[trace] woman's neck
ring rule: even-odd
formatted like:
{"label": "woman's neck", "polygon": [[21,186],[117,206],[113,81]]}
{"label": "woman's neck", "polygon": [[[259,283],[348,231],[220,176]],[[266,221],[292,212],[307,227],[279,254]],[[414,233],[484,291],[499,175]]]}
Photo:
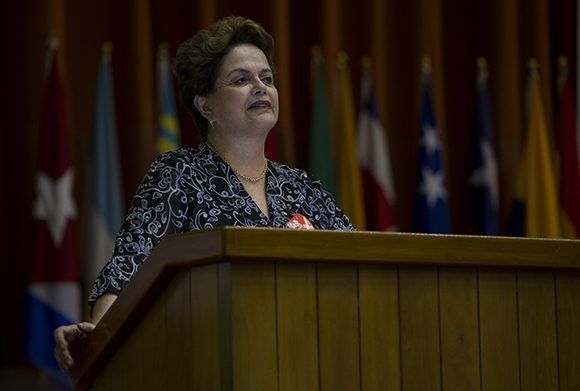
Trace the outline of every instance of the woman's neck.
{"label": "woman's neck", "polygon": [[265,162],[264,147],[265,141],[258,137],[227,137],[217,129],[210,129],[207,141],[210,146],[236,171],[244,175],[251,177],[257,177],[263,170]]}

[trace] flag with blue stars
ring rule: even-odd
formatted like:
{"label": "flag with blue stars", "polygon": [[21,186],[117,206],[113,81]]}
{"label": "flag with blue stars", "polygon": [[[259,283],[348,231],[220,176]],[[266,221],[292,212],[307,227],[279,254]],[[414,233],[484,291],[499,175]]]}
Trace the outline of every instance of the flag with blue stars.
{"label": "flag with blue stars", "polygon": [[430,81],[431,67],[423,65],[423,97],[421,123],[420,152],[419,169],[415,204],[414,231],[429,233],[449,233],[451,229],[448,206],[448,194],[445,174],[441,159],[441,141],[433,108]]}
{"label": "flag with blue stars", "polygon": [[487,235],[499,235],[499,217],[498,210],[499,202],[498,167],[495,152],[490,99],[488,84],[488,73],[485,59],[481,58],[478,61],[478,91],[474,137],[471,154],[470,171],[468,179],[467,220],[476,233]]}

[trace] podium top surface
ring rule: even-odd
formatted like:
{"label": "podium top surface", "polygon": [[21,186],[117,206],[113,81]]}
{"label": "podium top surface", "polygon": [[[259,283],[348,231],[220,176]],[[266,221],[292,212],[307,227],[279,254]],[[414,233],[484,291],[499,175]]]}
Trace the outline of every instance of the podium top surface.
{"label": "podium top surface", "polygon": [[286,229],[222,227],[210,230],[171,235],[163,240],[151,256],[163,252],[163,257],[174,261],[184,257],[191,263],[211,263],[214,257],[224,257],[230,260],[282,260],[297,261],[414,264],[428,265],[545,268],[565,268],[580,269],[580,240],[450,235],[380,232],[314,231]]}

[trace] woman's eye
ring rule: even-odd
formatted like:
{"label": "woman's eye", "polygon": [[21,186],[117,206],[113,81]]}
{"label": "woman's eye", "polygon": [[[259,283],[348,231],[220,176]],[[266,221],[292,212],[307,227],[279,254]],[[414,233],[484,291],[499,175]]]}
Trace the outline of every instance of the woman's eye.
{"label": "woman's eye", "polygon": [[234,84],[239,85],[241,85],[247,82],[247,78],[245,77],[241,77],[239,78],[238,78],[234,80]]}
{"label": "woman's eye", "polygon": [[273,83],[273,77],[271,76],[265,76],[261,79],[264,84],[268,85],[272,85]]}

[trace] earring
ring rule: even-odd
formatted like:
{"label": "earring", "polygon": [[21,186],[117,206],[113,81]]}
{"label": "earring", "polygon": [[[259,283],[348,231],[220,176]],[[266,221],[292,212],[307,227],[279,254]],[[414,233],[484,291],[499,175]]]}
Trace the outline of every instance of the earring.
{"label": "earring", "polygon": [[215,128],[215,125],[216,121],[214,120],[208,120],[209,124],[210,124],[211,128]]}

